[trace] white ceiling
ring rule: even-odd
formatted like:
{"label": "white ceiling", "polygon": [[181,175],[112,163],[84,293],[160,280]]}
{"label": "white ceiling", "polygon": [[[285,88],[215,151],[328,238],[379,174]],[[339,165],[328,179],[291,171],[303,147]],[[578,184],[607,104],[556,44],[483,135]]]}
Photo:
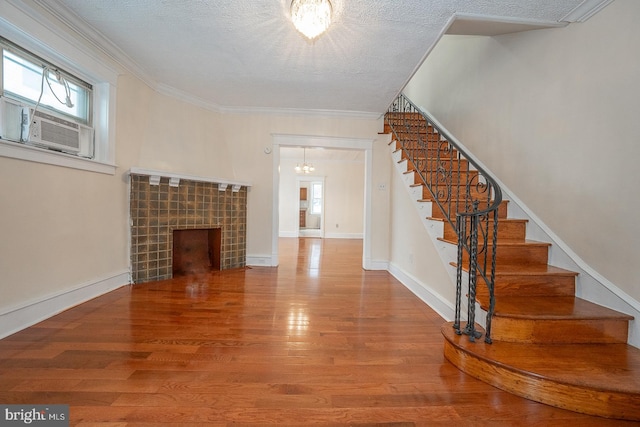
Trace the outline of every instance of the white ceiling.
{"label": "white ceiling", "polygon": [[290,0],[35,0],[43,7],[53,12],[155,89],[213,109],[261,111],[315,111],[360,114],[381,114],[407,82],[436,42],[453,21],[450,33],[490,35],[535,28],[561,25],[562,21],[575,21],[606,5],[611,0],[333,0],[334,20],[328,32],[311,44],[291,26],[289,10]]}

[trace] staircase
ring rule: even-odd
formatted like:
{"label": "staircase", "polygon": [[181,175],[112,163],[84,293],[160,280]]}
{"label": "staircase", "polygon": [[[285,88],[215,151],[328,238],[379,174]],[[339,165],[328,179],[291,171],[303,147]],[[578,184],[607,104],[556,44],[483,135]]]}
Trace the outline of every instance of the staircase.
{"label": "staircase", "polygon": [[[392,135],[391,149],[408,183],[419,197],[415,202],[433,205],[426,221],[442,230],[437,239],[458,254],[448,262],[458,269],[457,286],[468,283],[461,292],[469,296],[467,318],[473,320],[473,326],[457,320],[442,325],[445,357],[462,371],[496,387],[535,401],[577,412],[604,417],[640,421],[640,350],[627,344],[629,322],[633,318],[574,296],[577,273],[548,265],[549,243],[526,240],[526,220],[508,218],[508,200],[495,203],[495,212],[485,214],[476,235],[479,245],[475,255],[470,247],[469,231],[460,226],[472,220],[455,215],[470,210],[470,202],[459,203],[461,193],[476,201],[475,211],[490,207],[496,200],[496,193],[482,198],[483,187],[474,188],[469,182],[485,182],[473,176],[485,173],[474,168],[450,139],[401,94],[386,116],[384,132]],[[486,314],[486,331],[474,321],[476,303]],[[496,238],[491,233],[493,213],[497,217]],[[484,333],[485,340],[478,339]]]}

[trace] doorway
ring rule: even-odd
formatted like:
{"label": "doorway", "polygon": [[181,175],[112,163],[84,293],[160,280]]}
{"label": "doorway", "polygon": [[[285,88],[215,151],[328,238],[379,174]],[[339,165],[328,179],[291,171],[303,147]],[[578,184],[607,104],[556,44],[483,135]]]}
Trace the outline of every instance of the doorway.
{"label": "doorway", "polygon": [[331,149],[362,150],[365,156],[364,164],[364,223],[363,244],[362,265],[364,269],[373,269],[377,267],[371,258],[372,212],[372,195],[373,143],[376,139],[366,138],[351,138],[286,134],[273,134],[273,151],[267,150],[273,153],[273,193],[272,213],[271,265],[276,267],[279,263],[278,259],[279,223],[279,204],[280,194],[278,190],[280,183],[280,147],[319,147]]}
{"label": "doorway", "polygon": [[324,178],[312,177],[298,177],[298,184],[300,197],[299,202],[299,210],[298,237],[324,237]]}

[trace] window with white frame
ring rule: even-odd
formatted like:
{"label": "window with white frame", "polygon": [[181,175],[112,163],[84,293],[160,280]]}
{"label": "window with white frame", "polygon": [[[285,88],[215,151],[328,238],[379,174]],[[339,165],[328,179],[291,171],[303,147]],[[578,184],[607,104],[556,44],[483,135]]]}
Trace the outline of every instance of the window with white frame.
{"label": "window with white frame", "polygon": [[91,125],[91,117],[92,89],[91,85],[56,67],[32,56],[24,50],[13,47],[5,41],[2,45],[2,95],[26,102],[55,112],[86,125]]}
{"label": "window with white frame", "polygon": [[310,213],[316,215],[320,215],[322,212],[322,205],[323,189],[322,183],[318,182],[311,183],[311,206]]}
{"label": "window with white frame", "polygon": [[93,87],[72,74],[5,39],[0,38],[0,48],[2,52],[2,59],[0,66],[2,104],[0,122],[0,138],[90,159],[95,157],[94,139],[92,120]]}
{"label": "window with white frame", "polygon": [[[6,14],[0,17],[0,157],[10,158],[114,175],[117,169],[115,163],[115,117],[118,69],[115,64],[88,53],[85,46],[59,34],[55,24],[46,19],[36,22],[23,19],[32,12],[27,6],[25,10],[9,9]],[[26,116],[28,126],[21,126]]]}

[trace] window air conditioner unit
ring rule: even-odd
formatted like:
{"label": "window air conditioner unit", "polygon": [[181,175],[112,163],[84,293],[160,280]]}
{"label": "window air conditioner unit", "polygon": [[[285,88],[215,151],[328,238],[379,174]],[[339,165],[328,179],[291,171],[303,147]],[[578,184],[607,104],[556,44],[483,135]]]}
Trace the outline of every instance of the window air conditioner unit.
{"label": "window air conditioner unit", "polygon": [[45,113],[37,110],[33,116],[33,109],[30,109],[31,122],[29,132],[29,142],[45,147],[67,152],[78,153],[80,150],[80,126],[76,123]]}
{"label": "window air conditioner unit", "polygon": [[39,111],[34,112],[32,107],[25,106],[3,96],[0,108],[0,138],[18,142],[28,143],[38,146],[68,153],[78,154],[83,147],[90,143],[93,136],[93,129],[70,120],[47,112]]}

